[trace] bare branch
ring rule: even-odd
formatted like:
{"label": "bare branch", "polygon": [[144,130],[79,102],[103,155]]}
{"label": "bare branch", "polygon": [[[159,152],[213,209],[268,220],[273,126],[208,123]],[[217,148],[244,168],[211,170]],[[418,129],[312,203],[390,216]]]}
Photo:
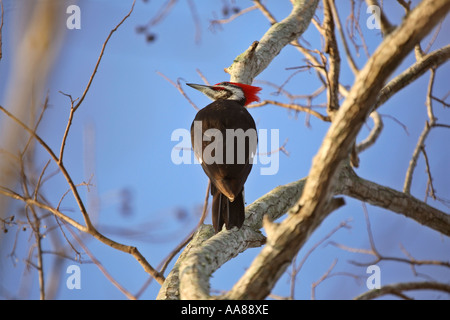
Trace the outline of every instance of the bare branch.
{"label": "bare branch", "polygon": [[434,180],[432,178],[430,166],[427,154],[425,150],[425,146],[421,146],[421,151],[424,157],[426,166],[426,170],[428,177],[427,189],[429,186],[429,191],[426,192],[426,198],[428,197],[428,193],[435,201],[436,199],[435,188],[434,188],[432,180]]}
{"label": "bare branch", "polygon": [[180,80],[181,79],[177,79],[177,83],[174,83],[173,81],[163,74],[161,72],[157,71],[157,74],[164,78],[166,80],[176,88],[188,101],[194,108],[197,111],[201,109],[197,107],[187,95],[181,85]]}
{"label": "bare branch", "polygon": [[211,27],[215,27],[217,25],[225,24],[230,22],[234,20],[240,16],[256,9],[258,8],[256,7],[258,6],[254,5],[253,6],[243,9],[236,13],[230,16],[229,18],[225,19],[218,19],[212,20],[210,21],[211,25]]}
{"label": "bare branch", "polygon": [[436,282],[409,282],[405,283],[400,283],[383,286],[379,289],[374,289],[364,293],[354,298],[356,300],[367,300],[374,299],[381,296],[385,295],[390,294],[398,295],[404,291],[417,290],[432,290],[441,291],[445,292],[450,293],[450,285]]}
{"label": "bare branch", "polygon": [[261,2],[260,0],[254,0],[252,1],[256,4],[255,5],[263,14],[269,21],[272,25],[276,23],[277,22],[273,15],[270,12]]}
{"label": "bare branch", "polygon": [[329,61],[327,75],[327,82],[328,86],[327,95],[327,103],[328,101],[327,110],[328,114],[333,118],[334,114],[339,108],[339,86],[340,64],[340,57],[336,39],[334,29],[335,29],[332,11],[332,0],[323,0],[324,8],[324,21],[323,23],[325,31],[325,52],[329,54]]}
{"label": "bare branch", "polygon": [[231,81],[236,82],[251,84],[256,76],[263,71],[285,46],[298,37],[304,32],[309,24],[317,6],[319,0],[296,0],[293,4],[293,9],[289,16],[282,21],[273,25],[265,34],[256,45],[251,46],[249,49],[237,57],[227,71],[231,76]]}
{"label": "bare branch", "polygon": [[[319,61],[317,59],[311,52],[312,51],[307,49],[302,46],[297,38],[290,42],[291,46],[292,45],[306,57],[310,64],[309,68],[310,67],[316,67],[320,65]],[[255,1],[255,3],[258,7],[263,13],[272,25],[278,24],[273,15],[269,11],[260,1]],[[348,91],[343,85],[339,84],[339,91],[341,95],[345,97],[347,95]],[[323,67],[316,69],[319,74],[326,77],[326,71]]]}
{"label": "bare branch", "polygon": [[351,197],[389,210],[403,215],[414,220],[419,223],[437,231],[445,235],[450,236],[450,215],[432,207],[408,194],[383,186],[356,176],[353,170],[344,170],[340,172],[346,178],[341,180],[340,188],[337,192]]}
{"label": "bare branch", "polygon": [[349,226],[350,219],[342,222],[319,241],[312,246],[304,255],[300,262],[299,262],[297,266],[295,265],[297,256],[294,259],[292,265],[292,269],[290,277],[291,279],[290,299],[294,299],[295,286],[297,274],[298,274],[309,257],[315,250],[327,240],[339,230],[343,228],[351,229],[350,224]]}
{"label": "bare branch", "polygon": [[373,108],[375,109],[383,104],[394,94],[402,89],[421,76],[433,66],[437,67],[450,59],[450,45],[449,45],[432,52],[424,56],[410,67],[397,76],[384,86],[379,93]]}
{"label": "bare branch", "polygon": [[340,20],[339,17],[335,3],[335,1],[328,1],[330,2],[330,6],[332,11],[335,23],[343,44],[346,55],[350,68],[354,74],[354,75],[358,75],[359,70],[355,63],[352,55],[349,49],[344,32],[343,31],[342,25]]}
{"label": "bare branch", "polygon": [[377,111],[373,111],[370,116],[372,119],[374,123],[374,125],[370,133],[361,143],[356,146],[356,150],[358,154],[359,153],[365,150],[373,145],[376,141],[380,135],[383,128],[383,123],[380,116]]}
{"label": "bare branch", "polygon": [[252,104],[247,106],[247,108],[254,108],[264,106],[269,104],[279,106],[288,109],[292,109],[290,110],[305,112],[315,116],[321,120],[327,122],[331,121],[329,116],[325,116],[312,109],[309,107],[302,106],[298,104],[296,104],[290,103],[292,104],[283,103],[272,100],[265,100],[260,102]]}
{"label": "bare branch", "polygon": [[409,194],[412,182],[413,175],[417,162],[419,156],[422,149],[424,148],[426,139],[433,126],[435,125],[436,119],[434,116],[432,108],[432,100],[431,98],[435,75],[435,70],[433,67],[430,71],[430,77],[426,102],[427,107],[427,111],[429,120],[425,122],[425,126],[420,136],[413,154],[408,167],[405,179],[403,190],[404,192]]}
{"label": "bare branch", "polygon": [[328,277],[335,266],[337,262],[337,259],[335,259],[332,263],[329,268],[321,278],[313,283],[311,286],[311,299],[314,300],[315,300],[315,290],[318,285],[324,281]]}
{"label": "bare branch", "polygon": [[[362,1],[359,1],[359,5],[357,9],[355,8],[355,0],[350,0],[351,6],[351,13],[347,18],[346,23],[347,33],[349,34],[349,38],[352,43],[357,51],[357,55],[359,56],[359,49],[362,47],[368,59],[370,56],[361,28],[359,24]],[[356,37],[356,33],[358,33],[361,39],[362,45],[357,44]],[[355,9],[357,10],[355,14]]]}
{"label": "bare branch", "polygon": [[[40,300],[45,300],[45,289],[44,268],[42,256],[42,235],[40,230],[41,226],[41,222],[36,210],[33,206],[26,206],[26,212],[28,208],[31,212],[33,217],[33,221],[32,222],[26,213],[27,218],[35,237],[36,246],[37,250],[37,263],[36,267],[38,271],[39,278],[40,296]],[[20,166],[21,164],[22,188],[24,193],[27,198],[31,197],[28,190],[27,180],[25,172],[23,159],[21,159]]]}
{"label": "bare branch", "polygon": [[69,97],[71,103],[70,114],[69,112],[69,117],[64,134],[62,139],[59,156],[59,161],[62,163],[65,146],[69,131],[73,120],[73,116],[76,109],[74,108],[74,104],[78,99],[73,100],[71,95],[67,94],[64,93],[60,91],[60,93],[68,97]]}

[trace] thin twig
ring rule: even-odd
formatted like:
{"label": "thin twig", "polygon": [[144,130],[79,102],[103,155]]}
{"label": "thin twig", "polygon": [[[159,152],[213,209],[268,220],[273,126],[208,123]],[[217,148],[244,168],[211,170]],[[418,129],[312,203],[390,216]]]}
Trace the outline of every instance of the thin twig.
{"label": "thin twig", "polygon": [[347,228],[347,229],[351,228],[349,225],[350,220],[345,221],[341,222],[338,226],[333,229],[324,237],[319,241],[314,244],[303,257],[301,261],[295,267],[297,257],[298,255],[294,257],[292,264],[292,270],[290,280],[291,285],[290,290],[290,299],[295,300],[294,294],[295,292],[296,278],[298,274],[301,270],[303,266],[312,253],[322,244],[331,237],[339,230],[343,228]]}
{"label": "thin twig", "polygon": [[349,49],[348,45],[342,26],[337,10],[336,6],[334,1],[330,1],[330,6],[333,14],[334,20],[343,44],[344,50],[346,54],[347,60],[350,67],[350,68],[355,76],[359,73],[359,70],[357,66]]}
{"label": "thin twig", "polygon": [[[290,43],[292,45],[306,57],[312,66],[320,66],[320,64],[316,57],[311,53],[311,51],[301,45],[298,38]],[[277,21],[267,8],[259,1],[254,1],[259,10],[260,10],[269,21],[272,25],[278,22]],[[339,93],[346,98],[348,91],[343,85],[339,83]],[[325,75],[325,68],[320,68],[315,70],[324,77]],[[319,79],[320,81],[320,76]]]}
{"label": "thin twig", "polygon": [[197,74],[200,76],[206,85],[210,85],[209,81],[207,79],[199,69],[196,69]]}
{"label": "thin twig", "polygon": [[70,98],[71,103],[70,114],[69,112],[69,117],[63,137],[61,144],[59,156],[59,160],[62,164],[63,155],[65,147],[67,137],[73,120],[73,116],[75,111],[74,104],[79,98],[73,100],[71,95],[58,91],[62,94]]}
{"label": "thin twig", "polygon": [[177,83],[174,82],[162,73],[158,71],[156,73],[162,77],[175,87],[188,101],[194,108],[196,111],[200,110],[187,95],[181,85],[180,80],[181,79],[177,79]]}
{"label": "thin twig", "polygon": [[426,102],[428,118],[430,118],[426,122],[423,130],[418,140],[416,147],[414,151],[407,170],[403,190],[403,192],[409,194],[410,192],[412,181],[414,171],[416,167],[418,158],[421,151],[425,144],[425,141],[430,131],[435,124],[436,123],[436,119],[433,112],[432,103],[432,92],[435,76],[435,69],[431,67],[430,72],[430,78],[428,86],[428,90]]}
{"label": "thin twig", "polygon": [[435,201],[436,199],[435,190],[432,182],[433,180],[432,178],[430,166],[427,154],[425,148],[425,146],[421,146],[421,151],[424,157],[426,166],[426,170],[428,177],[428,184],[430,189],[429,192],[427,190],[426,197],[428,197],[428,193]]}
{"label": "thin twig", "polygon": [[322,277],[318,280],[312,283],[311,288],[311,299],[314,300],[316,299],[315,295],[315,291],[316,287],[326,279],[328,278],[332,270],[335,266],[337,262],[337,259],[334,259],[332,263],[328,269]]}
{"label": "thin twig", "polygon": [[448,103],[443,100],[433,96],[431,98],[436,101],[440,103],[445,107],[450,107],[450,103]]}
{"label": "thin twig", "polygon": [[372,255],[375,257],[375,260],[363,263],[354,261],[350,261],[351,264],[358,266],[365,266],[374,265],[382,261],[391,261],[404,263],[408,264],[412,267],[414,275],[419,275],[414,268],[415,266],[426,265],[430,265],[439,266],[443,267],[450,268],[450,261],[426,260],[418,260],[414,258],[401,246],[401,250],[405,253],[408,259],[383,255],[377,250],[371,227],[370,221],[366,204],[362,201],[362,205],[365,217],[366,223],[366,227],[369,239],[370,249],[366,249],[354,248],[337,243],[333,242],[329,242],[329,244],[346,251],[354,253]]}
{"label": "thin twig", "polygon": [[253,6],[243,9],[236,13],[230,16],[229,18],[225,19],[219,19],[211,20],[210,22],[212,27],[219,25],[228,23],[234,20],[240,16],[244,14],[254,10],[258,8],[256,7],[258,6],[254,5]]}
{"label": "thin twig", "polygon": [[282,145],[278,148],[274,150],[272,150],[265,152],[258,152],[257,155],[260,156],[265,156],[269,155],[274,154],[281,151],[282,152],[287,156],[291,155],[290,154],[286,149],[285,147],[286,147],[288,140],[288,138],[287,138]]}
{"label": "thin twig", "polygon": [[246,107],[249,108],[254,108],[259,107],[270,104],[297,111],[305,112],[315,116],[321,120],[327,122],[331,121],[329,116],[326,116],[321,114],[316,111],[311,109],[312,108],[302,106],[298,104],[291,104],[283,103],[271,100],[265,100],[258,103],[251,104]]}
{"label": "thin twig", "polygon": [[0,105],[0,110],[4,112],[6,115],[12,119],[35,138],[48,153],[58,166],[60,170],[63,174],[66,179],[75,198],[82,214],[86,224],[86,228],[89,229],[93,228],[83,203],[74,183],[71,178],[63,164],[59,160],[59,159],[53,151],[47,144],[35,131],[31,129],[16,117]]}
{"label": "thin twig", "polygon": [[357,145],[356,148],[357,153],[359,153],[367,149],[371,146],[374,145],[380,135],[383,128],[383,123],[380,116],[377,111],[373,111],[370,116],[372,119],[374,123],[374,125],[367,138]]}
{"label": "thin twig", "polygon": [[42,178],[47,168],[51,161],[52,160],[48,160],[46,164],[42,170],[35,187],[34,193],[34,200],[37,200],[38,191],[40,187]]}
{"label": "thin twig", "polygon": [[255,5],[263,14],[269,21],[272,25],[276,23],[277,22],[273,15],[270,12],[261,2],[260,0],[254,0]]}

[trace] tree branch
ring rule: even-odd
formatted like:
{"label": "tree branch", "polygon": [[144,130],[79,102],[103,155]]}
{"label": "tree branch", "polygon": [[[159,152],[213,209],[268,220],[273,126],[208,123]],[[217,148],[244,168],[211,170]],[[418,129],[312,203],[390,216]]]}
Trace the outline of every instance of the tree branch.
{"label": "tree branch", "polygon": [[427,108],[427,113],[429,118],[430,119],[426,121],[425,126],[420,136],[414,151],[407,170],[404,185],[403,191],[409,194],[412,182],[413,174],[416,167],[419,156],[425,145],[425,141],[429,134],[436,121],[432,108],[432,100],[431,98],[435,75],[435,69],[431,67],[430,72],[431,70],[426,102]]}
{"label": "tree branch", "polygon": [[327,95],[327,103],[328,101],[327,110],[332,119],[334,115],[339,108],[339,86],[340,64],[340,57],[335,34],[335,26],[331,9],[333,0],[323,0],[324,10],[324,21],[323,23],[325,31],[325,52],[329,54],[329,59],[327,75],[327,82],[328,86]]}
{"label": "tree branch", "polygon": [[314,110],[309,107],[302,106],[298,104],[290,103],[285,103],[279,102],[272,100],[265,100],[260,102],[248,105],[247,108],[254,108],[264,106],[269,104],[279,106],[287,109],[294,110],[300,112],[305,112],[317,117],[319,119],[326,122],[330,122],[331,120],[329,116],[322,115],[322,114]]}
{"label": "tree branch", "polygon": [[255,42],[250,48],[236,58],[231,66],[225,70],[231,75],[230,81],[251,84],[254,78],[265,69],[284,47],[297,38],[305,31],[309,24],[318,4],[318,0],[295,0],[293,3],[293,8],[289,16],[283,20],[272,25],[259,42]]}
{"label": "tree branch", "polygon": [[349,49],[341,23],[339,17],[336,6],[334,1],[330,1],[330,4],[336,26],[341,38],[346,55],[349,66],[352,71],[354,75],[357,75],[359,71],[358,67],[357,67],[352,55]]}
{"label": "tree branch", "polygon": [[410,195],[375,183],[361,178],[356,175],[354,171],[349,168],[346,170],[342,170],[340,174],[347,178],[340,179],[341,184],[337,191],[340,194],[346,195],[373,205],[378,206],[403,215],[414,220],[419,223],[450,237],[450,215],[430,206]]}
{"label": "tree branch", "polygon": [[450,59],[450,44],[442,48],[432,52],[424,56],[410,67],[397,76],[384,86],[378,95],[373,108],[374,110],[383,104],[393,95],[408,85],[412,82],[417,79],[434,66],[436,67],[444,63]]}
{"label": "tree branch", "polygon": [[366,139],[364,139],[361,143],[356,146],[356,152],[359,153],[365,150],[374,144],[380,135],[383,128],[383,122],[378,112],[377,111],[373,111],[370,115],[374,123],[374,126],[369,134]]}

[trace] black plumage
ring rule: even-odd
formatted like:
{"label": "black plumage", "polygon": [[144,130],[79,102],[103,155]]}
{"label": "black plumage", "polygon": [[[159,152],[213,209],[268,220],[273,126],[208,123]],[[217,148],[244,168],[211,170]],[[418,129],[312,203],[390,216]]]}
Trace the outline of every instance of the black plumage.
{"label": "black plumage", "polygon": [[[252,158],[256,151],[257,140],[255,123],[251,115],[244,106],[245,100],[233,100],[219,99],[206,106],[198,112],[191,126],[191,139],[195,154],[201,163],[203,169],[211,181],[211,194],[213,198],[212,207],[212,220],[215,231],[219,233],[224,223],[228,230],[235,226],[239,228],[243,225],[245,218],[244,185],[252,168]],[[245,134],[237,138],[229,134],[233,132],[237,134]],[[215,139],[222,139],[222,147],[220,151],[220,141]],[[216,148],[210,148],[214,142]],[[222,157],[219,156],[222,149]],[[220,157],[223,161],[217,161]],[[233,151],[233,156],[229,153]]]}

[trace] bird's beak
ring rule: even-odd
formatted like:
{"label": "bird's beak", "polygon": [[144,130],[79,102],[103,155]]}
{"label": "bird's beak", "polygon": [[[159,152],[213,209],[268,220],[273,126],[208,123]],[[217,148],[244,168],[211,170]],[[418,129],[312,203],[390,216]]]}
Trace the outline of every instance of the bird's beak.
{"label": "bird's beak", "polygon": [[200,91],[205,94],[205,95],[210,96],[215,92],[211,87],[212,86],[197,84],[187,83],[185,84],[195,89]]}
{"label": "bird's beak", "polygon": [[191,83],[187,83],[185,84],[193,88],[201,91],[201,90],[205,88],[209,88],[209,86],[205,85],[195,84]]}

